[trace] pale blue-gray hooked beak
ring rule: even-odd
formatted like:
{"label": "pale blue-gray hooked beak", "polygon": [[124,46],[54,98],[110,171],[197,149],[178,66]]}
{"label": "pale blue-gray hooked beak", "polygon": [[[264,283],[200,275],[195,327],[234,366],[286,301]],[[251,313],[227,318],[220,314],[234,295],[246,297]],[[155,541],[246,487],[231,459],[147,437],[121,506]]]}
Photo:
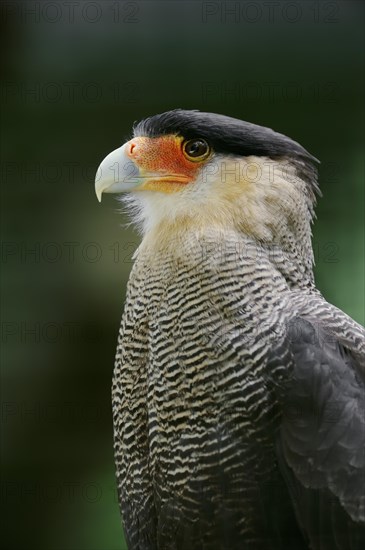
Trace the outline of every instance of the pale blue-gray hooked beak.
{"label": "pale blue-gray hooked beak", "polygon": [[138,167],[126,154],[127,143],[121,147],[111,152],[101,163],[97,171],[95,179],[95,192],[100,203],[103,193],[116,193],[129,191],[141,184],[140,172]]}

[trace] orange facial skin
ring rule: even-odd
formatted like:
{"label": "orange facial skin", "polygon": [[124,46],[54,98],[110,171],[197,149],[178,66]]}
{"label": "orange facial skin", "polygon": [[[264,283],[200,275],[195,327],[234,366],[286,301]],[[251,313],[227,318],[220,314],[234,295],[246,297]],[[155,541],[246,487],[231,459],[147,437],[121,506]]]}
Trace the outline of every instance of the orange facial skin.
{"label": "orange facial skin", "polygon": [[198,172],[201,167],[202,163],[192,161],[186,158],[183,152],[182,147],[183,138],[175,135],[169,135],[154,138],[144,137],[136,137],[129,141],[126,149],[126,153],[133,162],[137,165],[140,170],[141,176],[145,179],[144,183],[137,189],[144,190],[154,190],[169,193],[181,190],[183,186],[195,181]]}

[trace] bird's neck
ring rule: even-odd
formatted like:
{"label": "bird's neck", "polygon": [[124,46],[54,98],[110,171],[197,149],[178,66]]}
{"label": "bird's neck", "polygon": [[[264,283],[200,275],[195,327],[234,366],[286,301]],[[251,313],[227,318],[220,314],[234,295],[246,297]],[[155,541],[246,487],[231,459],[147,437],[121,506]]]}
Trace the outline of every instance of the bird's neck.
{"label": "bird's neck", "polygon": [[312,249],[309,236],[304,234],[299,247],[298,242],[288,231],[281,239],[272,243],[258,242],[252,237],[235,228],[228,228],[213,224],[209,226],[185,220],[180,223],[169,224],[165,223],[145,234],[142,242],[137,252],[137,257],[152,266],[166,260],[177,265],[190,265],[200,263],[207,263],[218,269],[224,269],[227,257],[234,254],[238,264],[249,264],[253,267],[269,262],[272,267],[272,271],[280,273],[287,282],[288,288],[314,288],[312,264]]}
{"label": "bird's neck", "polygon": [[[216,162],[220,170],[211,177],[201,181],[179,193],[140,193],[128,199],[134,220],[141,228],[144,235],[143,249],[156,256],[162,251],[172,256],[189,254],[186,245],[219,251],[232,246],[232,241],[239,251],[240,262],[250,255],[253,248],[256,252],[260,263],[260,254],[266,256],[286,278],[290,286],[313,286],[313,254],[311,242],[311,222],[313,214],[313,198],[307,184],[297,175],[287,174],[287,163],[257,157],[243,158],[233,157],[230,163]],[[246,175],[254,164],[260,174],[260,178],[250,178]]]}

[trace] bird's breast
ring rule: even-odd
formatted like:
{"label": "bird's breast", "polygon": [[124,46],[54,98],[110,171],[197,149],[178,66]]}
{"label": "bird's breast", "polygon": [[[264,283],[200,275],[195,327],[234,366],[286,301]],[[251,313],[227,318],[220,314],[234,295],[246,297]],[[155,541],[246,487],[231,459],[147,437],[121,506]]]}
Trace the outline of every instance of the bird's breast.
{"label": "bird's breast", "polygon": [[[273,342],[281,337],[280,313],[282,296],[287,290],[285,280],[273,267],[268,257],[257,258],[257,251],[248,248],[242,256],[237,251],[237,244],[234,239],[217,247],[209,240],[196,246],[179,243],[178,254],[157,253],[139,255],[131,275],[118,350],[114,382],[115,437],[117,462],[122,481],[122,490],[128,494],[140,493],[151,496],[161,517],[172,518],[176,510],[184,511],[189,525],[193,525],[196,517],[211,519],[217,514],[227,514],[235,524],[236,532],[260,532],[261,528],[239,518],[260,518],[253,508],[260,505],[258,494],[261,480],[269,479],[274,465],[272,437],[278,421],[278,409],[267,382],[266,371],[268,351]],[[141,478],[147,484],[142,488],[136,484]],[[177,524],[184,524],[185,520],[178,519]],[[231,513],[238,515],[233,521]]]}
{"label": "bird's breast", "polygon": [[269,420],[271,409],[264,377],[265,359],[268,347],[277,336],[278,297],[286,288],[282,278],[267,259],[257,260],[257,252],[248,243],[245,250],[239,250],[237,239],[217,241],[216,236],[194,245],[184,242],[179,254],[154,256],[153,261],[141,257],[135,278],[139,287],[138,294],[144,297],[147,328],[148,355],[146,379],[151,458],[166,475],[184,457],[184,468],[181,472],[182,484],[205,456],[227,457],[245,447],[250,437],[256,437],[264,417]]}

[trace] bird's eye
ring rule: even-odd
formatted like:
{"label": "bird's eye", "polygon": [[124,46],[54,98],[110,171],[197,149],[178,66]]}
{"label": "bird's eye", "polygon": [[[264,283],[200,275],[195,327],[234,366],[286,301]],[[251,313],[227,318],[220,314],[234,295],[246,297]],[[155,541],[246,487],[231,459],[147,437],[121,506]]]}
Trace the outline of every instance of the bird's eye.
{"label": "bird's eye", "polygon": [[183,152],[186,157],[190,160],[195,161],[200,161],[204,160],[208,156],[210,152],[210,148],[208,144],[205,140],[201,139],[194,139],[183,142]]}

